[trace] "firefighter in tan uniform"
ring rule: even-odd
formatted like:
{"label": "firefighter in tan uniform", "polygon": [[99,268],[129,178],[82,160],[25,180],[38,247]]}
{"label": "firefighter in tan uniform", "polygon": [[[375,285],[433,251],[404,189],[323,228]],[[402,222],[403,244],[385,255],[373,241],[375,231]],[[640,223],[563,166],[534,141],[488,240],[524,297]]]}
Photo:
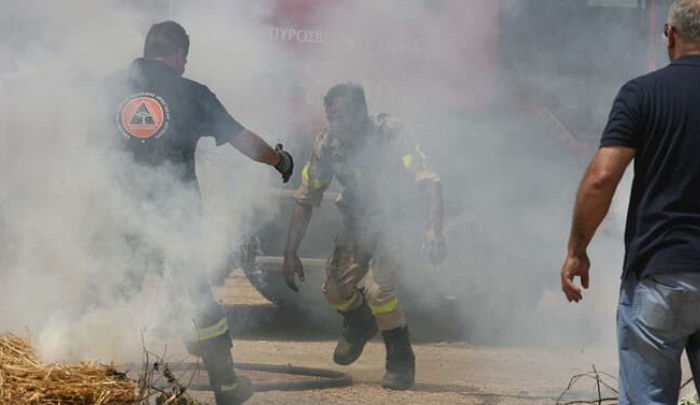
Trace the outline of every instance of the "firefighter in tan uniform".
{"label": "firefighter in tan uniform", "polygon": [[[428,227],[423,252],[435,266],[445,257],[445,243],[442,234],[442,198],[440,178],[430,167],[418,145],[404,137],[400,123],[387,114],[368,114],[364,92],[359,85],[348,83],[333,86],[323,99],[328,125],[316,139],[310,160],[302,170],[302,184],[296,193],[296,204],[292,214],[283,269],[283,274],[289,287],[296,291],[294,274],[304,281],[303,267],[296,251],[307,228],[314,206],[319,206],[324,192],[335,177],[344,189],[336,204],[343,215],[343,226],[336,240],[334,251],[326,263],[326,277],[323,287],[324,298],[345,318],[342,334],[334,353],[334,362],[344,365],[352,364],[361,354],[366,342],[381,330],[386,347],[386,371],[382,386],[394,389],[409,389],[414,385],[415,361],[410,343],[406,320],[396,293],[401,254],[405,253],[404,235],[400,225],[416,204],[409,196],[418,189],[428,200]],[[357,285],[365,278],[365,289],[361,290]]]}

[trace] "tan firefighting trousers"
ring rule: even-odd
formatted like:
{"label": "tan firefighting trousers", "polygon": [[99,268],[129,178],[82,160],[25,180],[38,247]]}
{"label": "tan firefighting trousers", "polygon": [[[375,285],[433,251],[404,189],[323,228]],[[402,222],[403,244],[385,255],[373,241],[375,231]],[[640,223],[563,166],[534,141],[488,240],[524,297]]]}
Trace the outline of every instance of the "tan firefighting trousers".
{"label": "tan firefighting trousers", "polygon": [[[364,299],[366,299],[371,311],[375,317],[379,330],[383,331],[405,326],[406,319],[396,294],[400,264],[399,260],[404,244],[401,237],[392,231],[370,231],[346,216],[343,227],[336,239],[334,251],[327,261],[325,266],[326,276],[322,291],[327,301],[337,310],[343,312],[355,309],[362,305]],[[365,296],[360,292],[358,285],[365,277]]]}

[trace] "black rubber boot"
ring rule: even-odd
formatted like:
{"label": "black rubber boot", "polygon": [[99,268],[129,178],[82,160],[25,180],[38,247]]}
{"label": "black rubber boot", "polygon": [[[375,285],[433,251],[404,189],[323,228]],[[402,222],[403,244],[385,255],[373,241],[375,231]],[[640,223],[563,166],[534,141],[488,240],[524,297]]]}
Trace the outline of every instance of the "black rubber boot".
{"label": "black rubber boot", "polygon": [[242,404],[253,395],[254,392],[251,380],[244,376],[237,376],[236,379],[235,385],[214,391],[215,399],[217,405],[238,405]]}
{"label": "black rubber boot", "polygon": [[232,345],[228,333],[210,340],[201,342],[201,355],[205,369],[207,370],[210,384],[214,393],[217,405],[238,405],[242,404],[253,395],[253,390],[251,381],[244,377],[237,377],[233,367],[231,352]]}
{"label": "black rubber boot", "polygon": [[361,306],[353,310],[345,312],[338,311],[344,318],[342,333],[334,352],[334,360],[337,364],[344,365],[349,365],[356,361],[361,355],[365,345],[377,332],[377,327],[375,319],[365,301]]}
{"label": "black rubber boot", "polygon": [[382,332],[386,348],[386,371],[382,383],[383,387],[396,390],[406,390],[412,388],[415,382],[415,357],[411,347],[407,326]]}

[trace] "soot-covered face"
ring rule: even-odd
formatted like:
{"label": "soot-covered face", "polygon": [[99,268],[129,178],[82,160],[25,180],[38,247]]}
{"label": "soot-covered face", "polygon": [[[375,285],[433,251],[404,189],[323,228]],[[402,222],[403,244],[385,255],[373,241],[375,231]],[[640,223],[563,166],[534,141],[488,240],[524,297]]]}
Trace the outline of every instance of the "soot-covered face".
{"label": "soot-covered face", "polygon": [[354,105],[349,97],[340,96],[333,99],[325,108],[326,117],[328,122],[330,131],[335,135],[341,138],[348,138],[358,133],[364,128],[367,118],[367,111]]}

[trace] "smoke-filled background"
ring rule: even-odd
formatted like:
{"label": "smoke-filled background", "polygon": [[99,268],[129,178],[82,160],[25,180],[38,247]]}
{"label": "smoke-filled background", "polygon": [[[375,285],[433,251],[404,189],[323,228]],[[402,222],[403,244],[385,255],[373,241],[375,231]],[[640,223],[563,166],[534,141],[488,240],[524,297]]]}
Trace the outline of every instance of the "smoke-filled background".
{"label": "smoke-filled background", "polygon": [[[202,238],[180,232],[181,223],[160,218],[157,208],[144,208],[139,199],[122,192],[115,179],[129,160],[105,148],[107,133],[92,125],[103,94],[95,90],[104,77],[127,66],[142,53],[143,37],[151,24],[170,18],[185,26],[192,42],[185,76],[210,86],[235,118],[270,142],[284,141],[302,167],[314,135],[324,126],[321,98],[331,84],[351,80],[365,85],[370,110],[396,115],[419,143],[443,179],[449,260],[437,269],[407,254],[402,296],[412,315],[437,314],[459,322],[455,333],[473,343],[568,345],[613,343],[615,303],[623,251],[622,238],[628,184],[622,184],[615,205],[591,247],[592,283],[583,305],[568,305],[560,292],[558,272],[565,250],[569,219],[578,180],[594,149],[616,91],[626,80],[665,63],[660,35],[669,0],[460,0],[302,1],[67,1],[53,2],[4,0],[0,8],[0,332],[31,330],[44,353],[54,358],[120,359],[141,351],[140,333],[155,337],[169,320],[172,304],[165,292],[171,269],[189,268],[217,273],[247,237],[271,225],[278,240],[263,237],[265,254],[278,254],[288,221],[274,171],[248,160],[228,146],[216,148],[212,139],[200,141],[196,160],[203,201]],[[339,215],[327,200],[316,214],[310,232],[325,232],[323,237],[308,236],[301,253],[319,258],[331,253],[327,245],[314,246],[313,240],[331,241],[335,230],[321,226]],[[139,240],[164,252],[168,265],[141,260]],[[176,209],[196,205],[197,199],[183,190],[162,203]],[[320,302],[319,278],[310,277],[301,291],[310,303]],[[157,171],[145,174],[145,182],[168,182],[167,175]],[[311,303],[303,309],[324,318],[329,309]]]}

